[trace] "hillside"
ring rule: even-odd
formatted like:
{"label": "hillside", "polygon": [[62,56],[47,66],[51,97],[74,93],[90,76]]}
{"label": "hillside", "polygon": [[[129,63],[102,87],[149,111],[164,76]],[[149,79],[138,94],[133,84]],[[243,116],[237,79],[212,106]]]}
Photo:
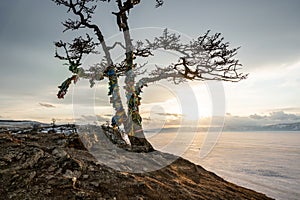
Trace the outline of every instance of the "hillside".
{"label": "hillside", "polygon": [[[125,151],[112,144],[105,143],[105,148],[95,145],[95,141],[101,141],[105,138],[104,133],[94,127],[87,132],[89,127],[82,127],[83,138],[76,133],[66,135],[55,133],[30,132],[19,134],[4,132],[0,133],[0,199],[242,199],[271,199],[264,195],[228,182],[203,168],[184,159],[168,154],[156,151],[150,153],[137,153]],[[139,173],[134,173],[135,169],[129,166],[135,166],[138,170],[147,162],[156,166],[161,164],[165,165],[166,160],[174,160],[168,165],[155,171],[143,168]],[[97,132],[97,137],[91,137],[92,131]],[[97,158],[97,154],[90,152],[100,152],[100,157]]]}

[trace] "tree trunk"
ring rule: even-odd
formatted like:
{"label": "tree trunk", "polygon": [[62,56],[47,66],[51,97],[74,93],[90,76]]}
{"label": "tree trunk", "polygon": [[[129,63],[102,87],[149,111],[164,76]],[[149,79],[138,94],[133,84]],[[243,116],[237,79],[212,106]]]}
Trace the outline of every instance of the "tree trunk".
{"label": "tree trunk", "polygon": [[123,25],[119,24],[120,30],[122,29],[125,42],[126,50],[126,71],[125,86],[126,96],[128,108],[127,121],[123,122],[125,130],[129,137],[132,146],[132,150],[136,152],[147,152],[154,151],[153,147],[147,140],[144,133],[141,122],[143,122],[139,113],[139,98],[136,94],[135,87],[134,88],[135,80],[135,75],[133,70],[135,66],[134,62],[134,58],[133,47],[129,30],[128,19],[127,14],[126,16],[126,11],[123,10],[124,6],[121,0],[117,0],[118,5],[119,9],[119,13],[116,15],[122,24]]}
{"label": "tree trunk", "polygon": [[144,132],[142,126],[135,124],[133,124],[133,128],[135,132],[135,135],[133,136],[129,136],[129,138],[131,142],[132,146],[132,150],[136,152],[150,152],[154,151],[154,150],[153,146],[149,143],[144,134]]}

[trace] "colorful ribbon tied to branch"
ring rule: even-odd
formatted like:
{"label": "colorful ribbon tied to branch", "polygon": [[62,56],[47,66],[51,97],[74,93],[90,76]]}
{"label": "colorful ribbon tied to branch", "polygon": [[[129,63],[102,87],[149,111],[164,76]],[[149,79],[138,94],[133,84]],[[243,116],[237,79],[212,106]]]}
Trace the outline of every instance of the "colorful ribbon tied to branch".
{"label": "colorful ribbon tied to branch", "polygon": [[61,99],[59,98],[64,98],[64,97],[67,92],[69,87],[73,80],[74,83],[75,85],[78,79],[78,76],[77,75],[73,75],[73,76],[64,81],[60,86],[57,87],[60,89],[57,95],[58,98]]}
{"label": "colorful ribbon tied to branch", "polygon": [[141,126],[142,119],[139,113],[139,108],[141,97],[140,97],[134,93],[131,96],[131,97],[128,104],[131,117],[133,122],[140,126]]}
{"label": "colorful ribbon tied to branch", "polygon": [[114,69],[109,69],[107,73],[107,74],[109,77],[109,90],[108,95],[112,95],[114,89],[117,85],[117,77]]}

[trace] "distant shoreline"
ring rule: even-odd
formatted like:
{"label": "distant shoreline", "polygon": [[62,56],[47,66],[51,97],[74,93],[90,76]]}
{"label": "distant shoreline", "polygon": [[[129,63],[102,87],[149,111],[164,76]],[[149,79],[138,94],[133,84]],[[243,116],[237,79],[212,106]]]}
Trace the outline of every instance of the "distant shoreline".
{"label": "distant shoreline", "polygon": [[[297,123],[283,123],[264,126],[234,126],[230,125],[230,126],[225,125],[224,127],[172,127],[164,128],[148,129],[144,129],[146,133],[147,132],[159,132],[163,133],[176,132],[180,131],[181,132],[205,132],[209,131],[214,132],[214,131],[231,132],[263,132],[274,131],[278,132],[283,131],[288,131],[295,132],[300,131],[300,122],[295,122]],[[14,123],[18,124],[20,123],[24,123],[21,125],[30,125],[34,124],[47,125],[51,125],[51,123],[46,123],[30,120],[0,120],[0,127],[6,125],[7,122],[10,126]],[[65,124],[69,124],[67,123],[60,123],[56,125]]]}

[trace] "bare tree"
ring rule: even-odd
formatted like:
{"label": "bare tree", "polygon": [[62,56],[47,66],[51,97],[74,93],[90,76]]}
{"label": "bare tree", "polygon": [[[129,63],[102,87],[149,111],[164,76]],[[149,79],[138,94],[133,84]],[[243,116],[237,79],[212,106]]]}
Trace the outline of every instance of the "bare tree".
{"label": "bare tree", "polygon": [[[92,19],[97,6],[104,2],[110,3],[110,0],[52,0],[58,5],[64,6],[74,15],[74,19],[69,19],[63,22],[66,31],[70,30],[89,29],[93,31],[93,37],[88,34],[75,38],[72,42],[68,43],[61,41],[55,42],[56,50],[55,55],[58,59],[66,61],[69,69],[74,74],[60,85],[58,94],[58,98],[63,98],[72,82],[76,82],[78,78],[89,79],[91,87],[98,81],[105,79],[109,79],[109,88],[108,95],[112,97],[110,102],[115,110],[114,123],[118,126],[123,124],[126,134],[136,137],[130,137],[132,143],[139,143],[148,146],[149,151],[152,149],[151,145],[145,140],[142,125],[142,120],[139,110],[141,97],[139,97],[144,87],[161,80],[169,80],[176,84],[191,80],[204,81],[208,80],[227,81],[236,82],[246,78],[248,76],[238,72],[241,65],[235,57],[239,48],[229,49],[229,42],[223,42],[223,38],[220,33],[210,35],[210,31],[188,43],[182,43],[179,35],[171,33],[166,29],[160,37],[155,37],[154,40],[136,41],[134,44],[130,34],[130,30],[128,22],[129,13],[136,5],[142,2],[139,0],[115,0],[118,10],[112,13],[116,19],[116,25],[123,34],[124,42],[117,41],[111,46],[107,45],[102,31],[99,25],[92,22]],[[137,80],[137,75],[143,75],[147,69],[147,65],[143,64],[138,65],[135,61],[137,57],[146,57],[153,56],[154,50],[162,49],[176,52],[180,55],[177,61],[166,66],[158,66],[150,71],[147,75]],[[105,58],[88,69],[84,69],[81,62],[84,55],[97,54],[96,48],[102,48]],[[121,47],[125,53],[123,61],[118,63],[114,63],[111,52],[115,47]],[[119,82],[121,76],[125,77],[124,85],[127,101],[127,112],[120,97]],[[156,0],[156,7],[162,6],[163,0]]]}

